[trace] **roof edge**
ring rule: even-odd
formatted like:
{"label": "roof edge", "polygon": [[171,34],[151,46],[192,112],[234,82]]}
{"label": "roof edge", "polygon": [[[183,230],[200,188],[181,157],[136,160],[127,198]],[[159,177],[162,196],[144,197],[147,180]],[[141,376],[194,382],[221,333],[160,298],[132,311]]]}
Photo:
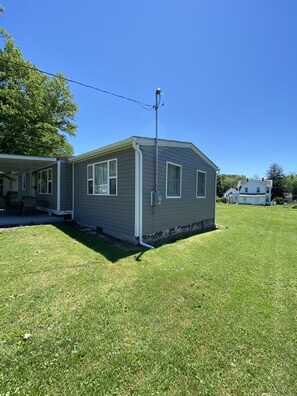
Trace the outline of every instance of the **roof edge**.
{"label": "roof edge", "polygon": [[56,162],[58,158],[54,157],[42,157],[34,156],[20,155],[8,154],[4,154],[0,153],[0,158],[7,159],[25,160],[42,161],[49,161]]}
{"label": "roof edge", "polygon": [[[73,163],[78,162],[85,160],[90,159],[99,155],[102,155],[114,152],[118,150],[124,149],[132,146],[134,142],[144,146],[155,146],[155,138],[142,137],[138,136],[133,136],[126,139],[91,151],[71,158],[70,157],[69,162]],[[158,139],[158,143],[160,147],[173,147],[190,148],[200,157],[207,162],[207,164],[217,171],[219,170],[219,167],[214,163],[201,151],[192,143],[188,142],[178,141],[172,140]]]}
{"label": "roof edge", "polygon": [[[188,148],[192,149],[195,153],[208,163],[211,167],[217,171],[220,169],[216,164],[212,161],[200,150],[196,147],[193,143],[189,142],[170,140],[162,139],[158,139],[158,145],[162,147],[173,147]],[[134,138],[136,139],[139,144],[144,145],[154,145],[155,143],[155,139],[153,138],[148,138],[135,136]]]}
{"label": "roof edge", "polygon": [[73,157],[69,159],[69,162],[73,163],[78,162],[89,159],[95,157],[99,155],[107,154],[112,152],[132,146],[132,143],[134,139],[135,138],[131,137],[130,138],[111,144],[79,155]]}

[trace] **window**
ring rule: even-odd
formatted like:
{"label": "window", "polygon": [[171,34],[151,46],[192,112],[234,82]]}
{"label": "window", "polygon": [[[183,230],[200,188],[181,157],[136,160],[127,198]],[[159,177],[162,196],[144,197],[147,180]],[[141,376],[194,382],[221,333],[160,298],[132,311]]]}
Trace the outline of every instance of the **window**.
{"label": "window", "polygon": [[270,188],[266,187],[266,193],[269,194],[269,189]]}
{"label": "window", "polygon": [[52,169],[48,169],[43,171],[38,172],[38,193],[41,194],[51,194],[52,192]]}
{"label": "window", "polygon": [[181,196],[181,185],[182,171],[182,167],[179,165],[173,163],[167,162],[166,175],[166,198],[180,198]]}
{"label": "window", "polygon": [[26,190],[26,176],[24,173],[22,176],[22,190]]}
{"label": "window", "polygon": [[[196,197],[199,198],[205,198],[206,196],[206,172],[201,171],[197,171],[196,190]],[[231,192],[230,194],[232,194]]]}
{"label": "window", "polygon": [[257,187],[257,193],[260,193],[260,187]]}
{"label": "window", "polygon": [[248,187],[245,187],[245,193],[248,193]]}
{"label": "window", "polygon": [[87,191],[89,195],[117,195],[117,159],[106,161],[89,165],[88,164],[87,171],[87,178],[88,184]]}

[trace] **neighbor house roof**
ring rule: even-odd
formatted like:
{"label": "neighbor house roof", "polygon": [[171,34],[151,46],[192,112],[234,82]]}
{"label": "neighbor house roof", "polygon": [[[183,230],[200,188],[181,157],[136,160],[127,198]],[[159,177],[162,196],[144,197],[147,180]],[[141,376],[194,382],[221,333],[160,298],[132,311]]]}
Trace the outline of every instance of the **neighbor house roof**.
{"label": "neighbor house roof", "polygon": [[268,179],[264,180],[250,179],[246,180],[240,180],[237,185],[237,189],[238,188],[244,184],[252,182],[255,182],[263,184],[266,187],[272,187],[273,183],[273,181]]}
{"label": "neighbor house roof", "polygon": [[[110,145],[105,146],[71,158],[69,162],[77,162],[85,160],[101,155],[110,153],[127,148],[132,147],[133,142],[137,143],[141,145],[154,146],[155,144],[155,138],[150,138],[137,136],[133,136],[129,138]],[[210,166],[216,170],[220,170],[219,169],[216,164],[215,164],[203,153],[193,144],[189,142],[178,141],[172,140],[158,139],[158,147],[171,147],[188,148],[192,150],[199,156],[205,160]]]}
{"label": "neighbor house roof", "polygon": [[230,194],[234,195],[238,194],[238,191],[234,188],[230,188],[224,193],[224,197],[228,196],[226,195],[232,195]]}

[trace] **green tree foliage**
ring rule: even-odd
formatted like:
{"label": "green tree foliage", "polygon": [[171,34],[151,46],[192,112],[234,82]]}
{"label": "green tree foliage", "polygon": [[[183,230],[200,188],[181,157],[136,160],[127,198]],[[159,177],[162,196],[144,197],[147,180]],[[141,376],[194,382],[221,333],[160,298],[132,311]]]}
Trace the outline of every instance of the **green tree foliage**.
{"label": "green tree foliage", "polygon": [[222,197],[225,192],[230,188],[236,188],[239,180],[243,180],[247,177],[244,175],[233,175],[223,174],[219,174],[217,177],[217,196]]}
{"label": "green tree foliage", "polygon": [[282,168],[279,164],[275,163],[272,163],[266,173],[267,179],[273,180],[272,195],[272,199],[276,197],[284,197],[284,179],[285,177],[284,172]]}
{"label": "green tree foliage", "polygon": [[1,34],[5,44],[0,51],[0,153],[46,156],[56,156],[69,155],[73,154],[73,149],[66,139],[66,135],[75,136],[77,127],[74,123],[77,107],[64,76],[58,72],[55,76],[51,77],[38,72],[36,67],[29,61],[25,61],[20,49],[15,46],[13,39],[2,29]]}
{"label": "green tree foliage", "polygon": [[284,189],[285,193],[290,193],[293,195],[293,199],[297,199],[297,174],[291,174],[284,177]]}

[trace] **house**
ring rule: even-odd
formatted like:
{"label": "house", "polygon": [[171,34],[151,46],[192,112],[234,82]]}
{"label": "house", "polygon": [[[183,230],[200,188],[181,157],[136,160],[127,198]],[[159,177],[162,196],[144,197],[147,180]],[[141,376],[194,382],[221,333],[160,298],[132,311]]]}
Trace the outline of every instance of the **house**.
{"label": "house", "polygon": [[271,193],[273,182],[272,180],[266,180],[265,181],[263,177],[262,180],[258,180],[248,179],[239,181],[237,187],[239,191],[238,202],[239,204],[262,205],[271,205]]}
{"label": "house", "polygon": [[89,226],[112,236],[134,243],[139,243],[146,246],[149,242],[182,232],[187,232],[214,228],[215,222],[216,178],[218,167],[192,143],[148,138],[134,136],[125,140],[70,158],[48,158],[0,155],[0,171],[11,171],[18,181],[18,196],[31,195],[37,197],[37,208],[52,214],[62,215],[71,214],[73,220],[80,224]]}
{"label": "house", "polygon": [[229,188],[223,195],[228,201],[230,203],[236,203],[238,202],[238,198],[239,192],[234,188]]}

